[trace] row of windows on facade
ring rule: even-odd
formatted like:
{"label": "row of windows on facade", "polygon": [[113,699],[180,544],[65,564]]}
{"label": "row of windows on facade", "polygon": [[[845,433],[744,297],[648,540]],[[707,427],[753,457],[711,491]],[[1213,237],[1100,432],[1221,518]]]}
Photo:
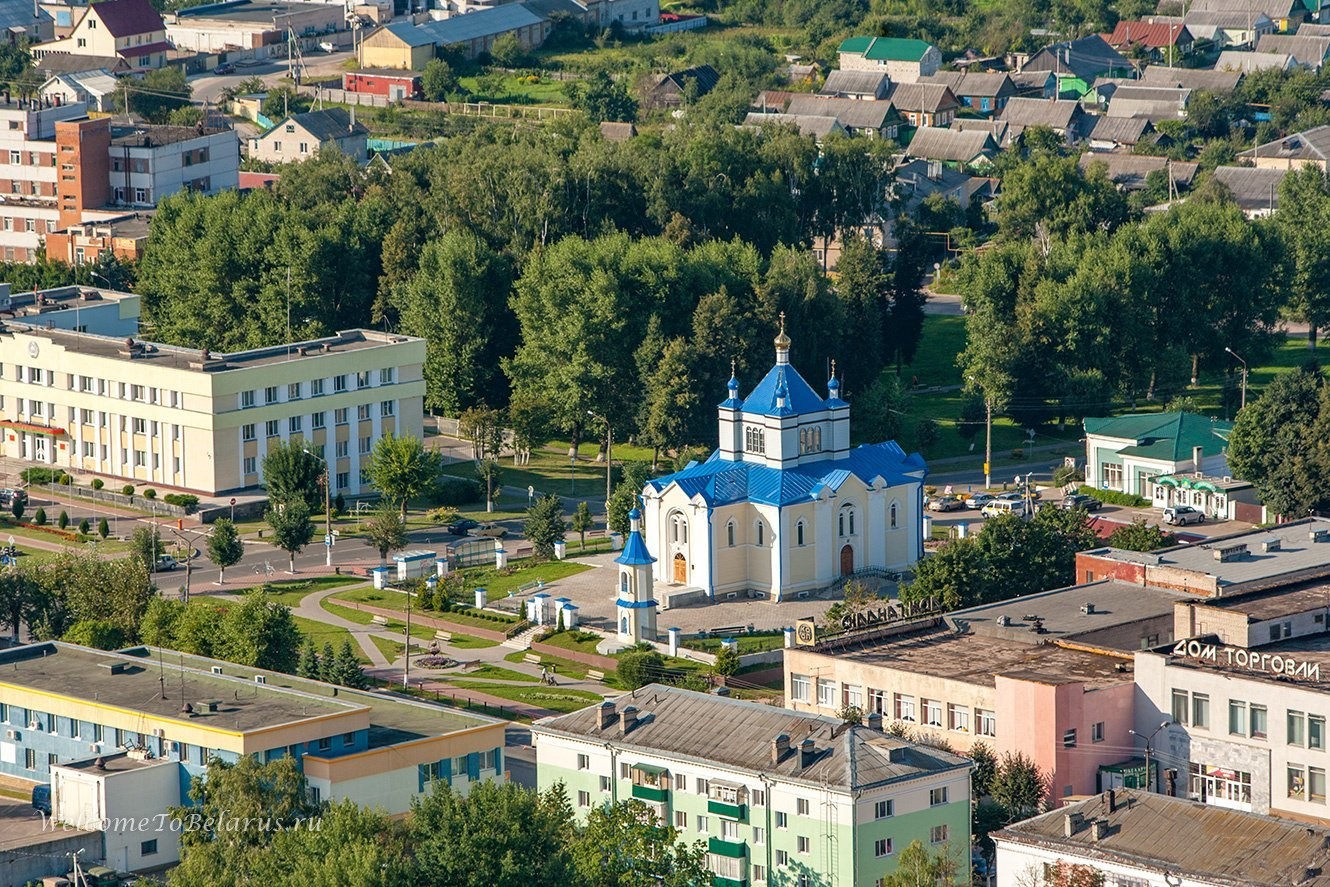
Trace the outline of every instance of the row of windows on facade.
{"label": "row of windows on facade", "polygon": [[[867,708],[865,702],[864,688],[847,684],[839,684],[833,679],[817,678],[816,683],[817,705],[822,708],[837,709],[853,707],[865,712],[874,712],[901,722],[918,724],[989,737],[996,736],[996,717],[993,711],[924,698],[867,687]],[[814,679],[809,675],[791,674],[791,699],[797,702],[812,703]],[[1102,724],[1098,724],[1099,734],[1095,741],[1102,741]]]}
{"label": "row of windows on facade", "polygon": [[[838,516],[838,534],[843,537],[856,535],[856,512],[852,506],[844,506]],[[670,518],[672,542],[684,544],[688,543],[688,531],[687,520],[682,514],[674,513]],[[802,546],[807,545],[808,535],[806,521],[799,519],[795,526],[795,545]],[[737,547],[737,524],[731,519],[726,526],[726,539],[728,547]],[[760,520],[754,523],[755,544],[760,547],[765,545],[765,523]],[[899,505],[893,502],[889,507],[889,524],[892,529],[897,528],[899,524]]]}
{"label": "row of windows on facade", "polygon": [[[145,434],[157,439],[160,431],[169,431],[171,440],[179,440],[181,436],[181,426],[173,423],[166,423],[121,415],[117,424],[121,433]],[[112,417],[108,412],[76,408],[69,405],[66,409],[66,419],[71,424],[79,424],[94,429],[106,429],[112,426]],[[17,415],[56,421],[59,417],[59,406],[54,403],[21,397],[15,399]],[[3,397],[0,395],[0,409],[3,409]]]}
{"label": "row of windows on facade", "polygon": [[9,149],[9,164],[16,166],[26,165],[31,166],[49,166],[54,167],[56,163],[56,156],[54,152],[42,152],[30,150],[26,151],[14,149]]}
{"label": "row of windows on facade", "polygon": [[[298,153],[303,155],[310,153],[310,146],[308,142],[298,142]],[[275,140],[270,144],[273,151],[279,153],[283,152],[283,143],[279,140]],[[255,149],[259,149],[261,144],[261,139],[256,139],[254,145]]]}
{"label": "row of windows on facade", "polygon": [[[300,400],[305,396],[305,382],[294,382],[285,385],[285,399],[282,398],[282,386],[269,386],[263,389],[263,404],[267,405]],[[258,406],[259,389],[241,391],[240,396],[240,405],[242,409]],[[320,378],[309,381],[309,396],[314,397],[324,396],[327,392],[325,378]],[[348,391],[350,376],[346,374],[332,376],[334,394]],[[395,368],[388,367],[378,370],[378,385],[386,385],[395,383]],[[362,371],[355,374],[355,386],[357,390],[372,386],[372,371]]]}
{"label": "row of windows on facade", "polygon": [[[304,415],[289,416],[285,421],[287,434],[301,434],[304,430]],[[264,422],[265,436],[270,438],[281,436],[283,420],[271,419]],[[327,428],[327,411],[320,411],[310,414],[310,425],[313,430]],[[242,440],[247,442],[257,440],[257,423],[247,423],[241,426]],[[379,403],[378,416],[383,417],[395,417],[395,400],[386,400]],[[338,426],[349,425],[349,408],[337,408],[334,412],[334,423]],[[370,421],[373,411],[373,404],[362,404],[357,406],[357,421]],[[361,453],[369,451],[362,448]]]}
{"label": "row of windows on facade", "polygon": [[7,231],[24,231],[28,233],[54,233],[57,229],[57,220],[40,220],[32,218],[26,218],[5,216],[0,218],[0,230]]}
{"label": "row of windows on facade", "polygon": [[[821,428],[806,428],[798,430],[799,454],[822,452],[822,445]],[[765,454],[765,434],[763,428],[748,426],[745,430],[745,452],[760,454]]]}
{"label": "row of windows on facade", "polygon": [[[351,473],[347,471],[339,471],[334,473],[333,485],[331,490],[335,495],[336,491],[349,489],[351,485]],[[257,477],[259,466],[258,458],[254,456],[243,457],[242,472],[247,477]],[[362,487],[370,483],[367,471],[361,468],[357,473],[358,482]],[[364,448],[366,439],[362,439],[361,444]],[[323,448],[310,448],[316,452]],[[361,452],[368,452],[367,448]]]}
{"label": "row of windows on facade", "polygon": [[[418,765],[419,776],[423,784],[454,778],[459,778],[469,774],[467,754],[452,758],[450,762],[440,761],[429,762]],[[497,751],[493,749],[477,753],[478,770],[497,770]],[[449,766],[445,768],[444,764],[449,762]]]}
{"label": "row of windows on facade", "polygon": [[[52,387],[57,385],[57,376],[63,375],[66,390],[106,397],[177,408],[183,403],[183,394],[178,391],[94,377],[85,375],[61,374],[40,367],[15,364],[15,377],[17,382]],[[0,378],[3,378],[3,365],[0,365]],[[85,415],[90,415],[91,411],[84,410]],[[83,424],[92,424],[86,418]]]}
{"label": "row of windows on facade", "polygon": [[[1326,716],[1288,709],[1285,718],[1285,741],[1287,745],[1318,751],[1326,751]],[[1228,735],[1264,740],[1269,738],[1268,709],[1266,705],[1235,699],[1228,699]],[[1177,724],[1203,730],[1211,730],[1210,695],[1174,689],[1171,700],[1171,718]]]}

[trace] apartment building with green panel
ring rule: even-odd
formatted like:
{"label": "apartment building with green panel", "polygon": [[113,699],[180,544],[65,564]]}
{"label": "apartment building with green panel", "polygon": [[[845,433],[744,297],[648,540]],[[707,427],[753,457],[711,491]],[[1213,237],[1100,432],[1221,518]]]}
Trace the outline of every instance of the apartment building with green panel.
{"label": "apartment building with green panel", "polygon": [[839,719],[653,684],[619,699],[536,722],[532,727],[540,789],[562,782],[580,819],[596,807],[635,798],[649,805],[661,820],[678,827],[682,841],[705,840],[715,887],[873,887],[894,870],[901,851],[916,839],[933,852],[948,852],[958,863],[958,880],[968,883],[970,847],[970,760],[883,733],[879,715],[863,725],[847,725]]}

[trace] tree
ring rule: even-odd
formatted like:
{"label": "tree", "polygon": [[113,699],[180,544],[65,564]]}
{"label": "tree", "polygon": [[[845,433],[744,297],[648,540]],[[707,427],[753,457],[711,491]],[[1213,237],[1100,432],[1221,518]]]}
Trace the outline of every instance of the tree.
{"label": "tree", "polygon": [[320,485],[324,478],[325,466],[316,455],[308,451],[305,444],[297,439],[288,442],[278,441],[271,443],[262,462],[263,485],[271,503],[287,503],[298,500],[304,503],[310,512],[318,510],[322,503]]}
{"label": "tree", "polygon": [[267,600],[264,591],[257,590],[247,593],[241,603],[225,607],[220,635],[214,643],[213,655],[243,665],[288,673],[295,673],[300,649],[304,638],[287,606]]}
{"label": "tree", "polygon": [[154,597],[148,604],[140,624],[140,640],[144,644],[172,649],[180,649],[177,636],[179,624],[187,606],[180,601]]}
{"label": "tree", "polygon": [[648,648],[634,650],[620,655],[617,672],[621,681],[627,689],[634,690],[661,679],[665,665],[664,657],[654,649]]}
{"label": "tree", "polygon": [[432,793],[414,796],[408,828],[418,870],[427,873],[431,883],[462,887],[527,887],[576,883],[568,845],[573,817],[561,784],[537,794],[514,783],[487,781],[473,784],[465,797],[458,795],[446,781],[436,783]]}
{"label": "tree", "polygon": [[319,679],[328,683],[339,683],[336,663],[337,657],[330,641],[326,641],[319,656]]}
{"label": "tree", "polygon": [[569,851],[577,877],[575,882],[583,887],[689,887],[710,882],[713,878],[706,865],[706,844],[700,840],[687,844],[680,840],[680,830],[661,820],[643,801],[633,799],[616,804],[597,807],[589,813],[586,822],[569,844]]}
{"label": "tree", "polygon": [[370,481],[388,501],[399,507],[401,515],[405,517],[408,502],[426,495],[433,489],[441,472],[441,459],[436,451],[426,449],[420,439],[386,434],[377,441],[365,466],[365,471]]}
{"label": "tree", "polygon": [[104,517],[99,519],[97,527],[97,534],[103,541],[109,537],[110,529],[108,520]]}
{"label": "tree", "polygon": [[639,505],[638,499],[651,475],[650,465],[640,462],[625,462],[622,467],[620,480],[613,490],[608,508],[609,527],[610,531],[626,535],[630,529],[629,513]]}
{"label": "tree", "polygon": [[265,90],[267,94],[261,106],[262,113],[274,121],[280,121],[291,115],[303,113],[312,107],[312,99],[296,90],[294,85],[289,80],[274,86],[267,86]]}
{"label": "tree", "polygon": [[563,540],[569,526],[564,518],[561,500],[555,495],[549,494],[539,498],[528,509],[524,529],[527,539],[533,544],[536,556],[542,558],[553,558],[555,542]]}
{"label": "tree", "polygon": [[33,518],[33,523],[38,526],[44,526],[47,522],[47,516],[44,508],[39,506],[34,513]]}
{"label": "tree", "polygon": [[[182,870],[198,869],[191,857],[196,849],[207,847],[223,852],[207,861],[226,860],[220,870],[243,864],[249,853],[270,841],[274,832],[311,818],[319,812],[318,806],[310,802],[304,777],[294,757],[287,755],[264,763],[258,756],[244,755],[232,764],[215,757],[210,760],[206,776],[192,777],[188,795],[191,805],[170,809],[174,820],[191,825],[179,830],[182,853]],[[249,828],[226,828],[224,823],[237,821],[267,821],[271,817],[273,829]]]}
{"label": "tree", "polygon": [[45,594],[41,586],[25,571],[6,570],[0,573],[0,625],[9,626],[12,641],[18,642],[22,625],[31,621],[33,617],[45,609]]}
{"label": "tree", "polygon": [[107,620],[95,619],[84,619],[73,624],[60,639],[68,643],[105,650],[119,649],[126,645],[126,637],[124,632],[119,626]]}
{"label": "tree", "polygon": [[585,533],[594,527],[594,520],[587,502],[583,501],[578,504],[571,521],[571,529],[579,534],[579,548],[585,550]]}
{"label": "tree", "polygon": [[670,450],[692,441],[692,432],[696,425],[694,418],[701,401],[691,371],[697,360],[694,350],[686,340],[681,337],[667,343],[647,380],[640,421],[642,442],[649,444],[656,450]]}
{"label": "tree", "polygon": [[490,47],[489,52],[493,64],[497,67],[511,69],[521,67],[526,63],[526,53],[516,36],[510,33],[505,33],[494,39]]}
{"label": "tree", "polygon": [[991,747],[986,742],[977,742],[971,748],[969,754],[974,766],[971,772],[972,776],[972,796],[977,799],[991,792],[993,782],[997,774],[998,760]]}
{"label": "tree", "polygon": [[315,527],[311,519],[310,509],[302,500],[296,499],[291,501],[270,506],[265,512],[265,521],[272,527],[274,544],[289,554],[289,572],[295,573],[294,558],[314,537]]}
{"label": "tree", "polygon": [[1127,550],[1148,552],[1176,544],[1176,537],[1159,526],[1147,523],[1143,518],[1137,518],[1128,525],[1119,526],[1109,536],[1106,541],[1110,547]]}
{"label": "tree", "polygon": [[379,552],[381,565],[386,563],[387,553],[402,548],[409,542],[405,517],[385,499],[364,524],[363,537],[365,543]]}
{"label": "tree", "polygon": [[1318,366],[1309,364],[1276,377],[1263,393],[1239,413],[1229,438],[1228,464],[1234,475],[1250,481],[1273,513],[1288,518],[1298,518],[1330,508],[1330,455],[1324,445],[1325,437],[1317,437],[1330,428],[1330,400],[1324,375]]}
{"label": "tree", "polygon": [[25,508],[25,501],[15,497],[12,502],[10,507],[10,511],[13,516],[15,521],[21,521]]}
{"label": "tree", "polygon": [[1048,776],[1041,772],[1033,760],[1021,752],[1008,752],[1002,756],[990,787],[990,795],[1005,811],[1007,823],[1019,821],[1046,810],[1050,787]]}
{"label": "tree", "polygon": [[713,669],[716,674],[727,677],[732,676],[738,672],[740,665],[738,652],[729,645],[722,645],[717,653]]}
{"label": "tree", "polygon": [[331,664],[332,673],[334,678],[332,682],[345,686],[356,688],[365,688],[368,684],[350,640],[343,640],[343,642]]}
{"label": "tree", "polygon": [[65,510],[61,510],[57,519],[57,527],[62,530],[66,529],[69,525],[70,521],[68,514]]}
{"label": "tree", "polygon": [[960,866],[947,847],[942,848],[935,854],[929,852],[919,840],[913,840],[900,854],[894,871],[881,879],[882,887],[935,887],[940,883],[954,883]]}
{"label": "tree", "polygon": [[165,124],[173,111],[188,105],[192,89],[182,69],[174,67],[164,67],[149,71],[140,78],[125,78],[120,80],[115,96],[115,103],[125,114],[135,113],[153,123]]}
{"label": "tree", "polygon": [[424,97],[427,101],[440,102],[445,101],[448,95],[458,91],[458,83],[455,75],[450,65],[444,60],[439,57],[428,62],[422,72],[422,89]]}
{"label": "tree", "polygon": [[159,554],[166,552],[160,534],[154,526],[140,526],[134,530],[128,541],[130,557],[142,564],[150,572],[155,569]]}
{"label": "tree", "polygon": [[90,522],[86,517],[80,520],[77,528],[80,535],[86,536],[90,534],[91,528]]}
{"label": "tree", "polygon": [[299,677],[317,680],[321,680],[321,666],[318,654],[315,649],[313,643],[306,637],[305,641],[301,648],[300,656],[297,664],[296,673]]}
{"label": "tree", "polygon": [[573,107],[583,111],[594,124],[609,121],[629,122],[637,119],[638,103],[628,92],[626,86],[615,81],[603,68],[590,78],[568,84],[565,90]]}
{"label": "tree", "polygon": [[209,560],[219,567],[219,583],[224,583],[224,572],[226,568],[239,562],[244,554],[243,542],[233,522],[225,517],[214,522],[212,531],[207,542],[207,549]]}

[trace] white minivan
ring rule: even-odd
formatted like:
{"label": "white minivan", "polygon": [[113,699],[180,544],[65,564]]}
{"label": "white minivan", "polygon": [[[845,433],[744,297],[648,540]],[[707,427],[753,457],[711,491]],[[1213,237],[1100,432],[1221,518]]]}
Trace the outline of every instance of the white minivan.
{"label": "white minivan", "polygon": [[1028,506],[1025,499],[1018,500],[994,500],[987,503],[981,510],[982,517],[986,519],[1005,514],[1014,514],[1024,518],[1028,513]]}

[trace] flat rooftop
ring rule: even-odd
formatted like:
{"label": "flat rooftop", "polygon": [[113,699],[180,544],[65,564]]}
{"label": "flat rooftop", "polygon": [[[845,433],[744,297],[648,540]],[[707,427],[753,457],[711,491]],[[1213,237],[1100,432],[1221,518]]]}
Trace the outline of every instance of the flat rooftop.
{"label": "flat rooftop", "polygon": [[[1055,810],[1010,826],[992,835],[996,841],[1035,846],[1067,854],[1071,863],[1080,860],[1112,862],[1174,875],[1177,880],[1255,887],[1330,887],[1330,830],[1320,826],[1222,808],[1164,795],[1132,790],[1119,790],[1112,810],[1103,795],[1059,807]],[[1084,824],[1069,837],[1065,833],[1066,816],[1077,814],[1084,818]],[[1096,842],[1090,823],[1093,819],[1107,821],[1107,832]]]}
{"label": "flat rooftop", "polygon": [[1233,611],[1245,614],[1251,622],[1259,622],[1314,610],[1330,610],[1330,581],[1315,579],[1275,589],[1236,594],[1230,597],[1210,598],[1203,599],[1198,602],[1208,608]]}
{"label": "flat rooftop", "polygon": [[116,753],[89,757],[74,761],[62,762],[59,766],[73,770],[91,772],[120,773],[137,771],[164,764],[173,765],[177,763],[164,758],[139,759],[132,757],[126,752]]}
{"label": "flat rooftop", "polygon": [[113,146],[146,148],[183,142],[230,131],[222,128],[202,128],[182,126],[140,124],[138,125],[113,125],[111,129],[111,142]]}
{"label": "flat rooftop", "polygon": [[957,632],[945,625],[869,642],[861,649],[845,648],[826,655],[859,663],[948,678],[987,687],[995,687],[997,674],[1045,684],[1084,683],[1089,690],[1133,682],[1133,660],[1127,653],[1120,656],[1065,648],[1052,643],[1031,643]]}
{"label": "flat rooftop", "polygon": [[188,26],[192,20],[206,19],[211,23],[230,21],[249,23],[273,23],[276,19],[327,11],[327,4],[311,3],[261,3],[243,2],[226,4],[210,4],[205,7],[198,7],[182,10],[175,16],[168,16],[167,26],[174,24]]}
{"label": "flat rooftop", "polygon": [[[654,684],[602,704],[613,710],[613,718],[606,729],[599,726],[602,705],[593,705],[573,713],[546,718],[533,724],[533,734],[547,733],[586,738],[669,757],[682,758],[850,790],[951,770],[969,770],[969,761],[949,752],[897,738],[866,726],[844,724],[841,719],[796,712],[778,707]],[[782,734],[789,739],[790,749],[777,763],[772,761],[772,742]],[[620,725],[620,715],[631,706],[636,710],[636,724],[625,735]],[[798,746],[811,739],[815,753],[811,761],[803,762]]]}
{"label": "flat rooftop", "polygon": [[210,373],[278,364],[308,356],[359,351],[381,346],[422,340],[407,336],[360,329],[344,331],[329,337],[227,354],[100,335],[47,328],[33,324],[12,322],[0,324],[0,343],[7,336],[16,333],[38,336],[82,354],[141,363],[147,368],[159,367]]}
{"label": "flat rooftop", "polygon": [[[1200,544],[1176,546],[1147,553],[1105,548],[1088,551],[1084,554],[1125,563],[1170,567],[1215,577],[1221,592],[1227,586],[1250,585],[1302,573],[1330,572],[1330,519],[1313,517],[1272,527],[1212,538]],[[1215,556],[1219,550],[1245,544],[1248,550],[1243,555],[1223,562]],[[1324,531],[1324,541],[1313,541],[1311,537],[1314,531]],[[1261,550],[1266,542],[1277,542],[1278,550]]]}
{"label": "flat rooftop", "polygon": [[[1253,680],[1276,683],[1286,688],[1294,687],[1324,692],[1330,689],[1330,636],[1321,634],[1272,643],[1249,649],[1227,648],[1212,635],[1194,639],[1203,645],[1216,644],[1214,661],[1174,655],[1169,660],[1169,667],[1203,670]],[[1278,657],[1283,657],[1288,673],[1280,674],[1274,661]],[[1309,675],[1300,674],[1299,669],[1304,665],[1313,667]],[[1171,656],[1167,650],[1157,655]]]}
{"label": "flat rooftop", "polygon": [[[1089,584],[1062,588],[954,612],[947,615],[948,622],[963,625],[976,635],[1027,643],[1036,643],[1056,637],[1069,638],[1147,619],[1165,617],[1172,618],[1174,604],[1179,601],[1195,599],[1195,595],[1112,580],[1102,580]],[[1043,631],[1039,633],[1034,630],[1037,618]],[[1000,617],[1006,617],[1007,626],[999,625]]]}
{"label": "flat rooftop", "polygon": [[10,306],[8,311],[0,312],[0,321],[10,317],[16,320],[32,318],[34,323],[41,323],[36,318],[45,313],[69,309],[75,306],[87,307],[129,299],[138,299],[137,294],[75,285],[36,291],[11,291],[8,284],[0,284],[0,302],[7,292]]}

